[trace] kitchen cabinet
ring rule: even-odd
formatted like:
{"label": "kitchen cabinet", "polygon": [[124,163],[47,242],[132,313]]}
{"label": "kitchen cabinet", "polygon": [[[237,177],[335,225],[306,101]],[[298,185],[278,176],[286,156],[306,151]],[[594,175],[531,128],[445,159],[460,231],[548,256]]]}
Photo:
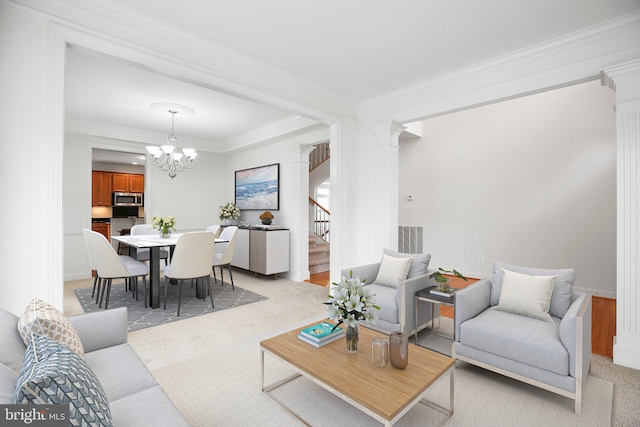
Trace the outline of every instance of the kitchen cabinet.
{"label": "kitchen cabinet", "polygon": [[92,206],[111,206],[112,194],[112,172],[92,171]]}
{"label": "kitchen cabinet", "polygon": [[144,193],[144,175],[138,174],[114,173],[112,175],[112,192]]}
{"label": "kitchen cabinet", "polygon": [[101,223],[92,223],[92,231],[94,231],[104,235],[107,239],[109,242],[110,240],[110,223],[108,222],[105,222]]}
{"label": "kitchen cabinet", "polygon": [[264,275],[276,274],[289,271],[289,230],[257,230],[239,229],[237,234],[233,260],[231,265]]}

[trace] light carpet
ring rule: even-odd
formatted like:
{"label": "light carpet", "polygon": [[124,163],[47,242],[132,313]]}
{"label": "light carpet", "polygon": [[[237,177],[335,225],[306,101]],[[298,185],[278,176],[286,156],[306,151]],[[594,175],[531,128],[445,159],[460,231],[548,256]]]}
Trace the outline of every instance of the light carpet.
{"label": "light carpet", "polygon": [[[238,285],[270,298],[261,302],[130,333],[128,340],[192,426],[294,426],[299,424],[263,395],[260,390],[260,341],[288,330],[325,318],[325,306],[321,303],[326,297],[327,289],[311,284],[265,278],[254,279],[249,275],[236,274]],[[517,426],[552,425],[575,426],[610,426],[613,388],[612,383],[589,376],[582,416],[574,415],[572,400],[460,362],[456,369],[455,415],[448,425],[459,426]],[[343,424],[358,426],[375,425],[373,420],[304,378],[300,378],[280,389],[279,396],[316,426]],[[399,421],[398,426],[437,425],[443,416],[420,404]],[[267,355],[265,376],[267,383],[286,377],[291,371],[281,363]],[[432,392],[435,401],[448,394],[448,381],[436,385]]]}
{"label": "light carpet", "polygon": [[[123,283],[113,283],[109,301],[109,309],[126,306],[128,314],[128,328],[130,332],[141,329],[155,326],[240,306],[264,300],[264,296],[237,286],[233,289],[230,283],[225,283],[223,287],[220,283],[211,283],[211,295],[204,299],[196,298],[196,287],[190,287],[188,282],[183,283],[180,310],[180,316],[178,316],[178,285],[169,285],[167,292],[167,299],[166,310],[164,306],[164,278],[161,278],[161,303],[159,308],[153,309],[145,306],[142,290],[137,301],[133,296],[131,291],[126,291]],[[104,310],[105,304],[99,307],[92,295],[93,287],[89,288],[79,288],[74,290],[75,295],[81,305],[84,312],[88,312]],[[210,302],[213,297],[213,308]]]}

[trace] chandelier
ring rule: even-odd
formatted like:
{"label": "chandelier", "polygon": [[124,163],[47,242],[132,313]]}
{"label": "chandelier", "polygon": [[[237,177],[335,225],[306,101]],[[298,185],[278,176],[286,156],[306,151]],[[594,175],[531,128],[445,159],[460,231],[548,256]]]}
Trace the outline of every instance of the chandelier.
{"label": "chandelier", "polygon": [[168,172],[170,178],[174,178],[178,172],[182,172],[193,167],[193,163],[197,155],[196,150],[189,148],[183,148],[182,153],[178,152],[176,146],[177,138],[174,134],[174,127],[175,115],[194,115],[195,111],[189,107],[177,104],[167,103],[157,103],[150,106],[153,110],[171,114],[171,132],[167,139],[167,144],[160,146],[147,146],[146,148],[150,156],[150,163],[164,172]]}

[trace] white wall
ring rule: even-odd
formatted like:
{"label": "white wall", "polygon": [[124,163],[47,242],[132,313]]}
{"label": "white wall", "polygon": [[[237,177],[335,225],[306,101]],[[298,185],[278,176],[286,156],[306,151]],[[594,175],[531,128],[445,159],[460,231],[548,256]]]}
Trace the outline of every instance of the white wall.
{"label": "white wall", "polygon": [[0,222],[5,243],[1,247],[0,257],[3,261],[3,272],[0,287],[0,303],[2,307],[16,313],[22,312],[33,297],[49,300],[49,283],[55,282],[57,278],[48,277],[51,255],[45,242],[49,231],[48,214],[49,204],[49,171],[50,153],[48,145],[50,133],[47,120],[48,44],[48,29],[46,19],[38,14],[0,2],[0,56],[2,63],[0,70],[0,115],[3,119],[2,152],[7,161],[0,170],[0,184],[4,202],[0,214]]}
{"label": "white wall", "polygon": [[[424,225],[424,249],[431,254],[433,267],[455,268],[472,276],[481,277],[490,275],[493,260],[534,267],[574,267],[577,272],[576,287],[601,295],[615,297],[616,233],[616,156],[614,100],[615,94],[596,81],[425,120],[423,138],[400,142],[400,225]],[[485,263],[478,262],[478,255],[484,255]],[[407,201],[408,194],[414,195],[415,201]]]}

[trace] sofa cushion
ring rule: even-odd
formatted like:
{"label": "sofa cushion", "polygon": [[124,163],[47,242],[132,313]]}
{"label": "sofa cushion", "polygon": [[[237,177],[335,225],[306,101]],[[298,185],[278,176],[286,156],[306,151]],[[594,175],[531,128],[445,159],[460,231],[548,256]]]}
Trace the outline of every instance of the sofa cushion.
{"label": "sofa cushion", "polygon": [[18,316],[4,309],[0,308],[0,363],[5,365],[17,373],[20,372],[26,347],[16,327],[18,320]]}
{"label": "sofa cushion", "polygon": [[82,357],[84,354],[83,346],[77,333],[74,328],[65,315],[53,306],[35,297],[18,319],[18,330],[23,340],[25,345],[29,345],[31,333],[48,337],[64,344],[70,348]]}
{"label": "sofa cushion", "polygon": [[413,260],[412,258],[396,258],[383,254],[382,259],[378,273],[374,283],[380,285],[396,288],[400,282],[406,279]]}
{"label": "sofa cushion", "polygon": [[429,263],[431,258],[431,254],[416,254],[402,253],[388,249],[384,249],[383,254],[385,254],[397,258],[411,258],[413,259],[407,278],[411,278],[426,274],[427,274],[428,270]]}
{"label": "sofa cushion", "polygon": [[378,318],[393,323],[399,323],[399,319],[397,299],[397,288],[394,288],[382,285],[375,284],[365,285],[372,293],[376,295],[376,304],[381,308],[378,312]]}
{"label": "sofa cushion", "polygon": [[130,345],[126,344],[122,344],[86,353],[85,357],[85,361],[91,368],[100,382],[110,402],[116,400],[130,396],[143,390],[157,385],[157,382]]}
{"label": "sofa cushion", "polygon": [[88,426],[112,426],[111,414],[107,398],[96,376],[81,357],[62,343],[48,337],[30,334],[30,343],[26,350],[22,370],[18,379],[14,396],[14,403],[29,404],[69,404],[69,425]]}
{"label": "sofa cushion", "polygon": [[550,301],[555,281],[558,276],[532,276],[503,269],[503,281],[498,305],[493,309],[532,317],[541,320],[553,323],[552,319],[548,312],[550,305]]}
{"label": "sofa cushion", "polygon": [[533,318],[491,309],[487,309],[475,317],[461,324],[459,342],[473,348],[521,362],[536,367],[562,375],[569,375],[569,354],[559,339],[559,327],[560,319],[554,318],[554,323],[543,322]]}
{"label": "sofa cushion", "polygon": [[114,426],[121,427],[146,427],[169,426],[173,427],[188,426],[188,424],[159,385],[143,390],[129,397],[123,398],[110,402]]}
{"label": "sofa cushion", "polygon": [[5,365],[0,364],[0,404],[11,404],[13,401],[13,396],[18,378],[18,372],[17,372]]}
{"label": "sofa cushion", "polygon": [[512,265],[497,261],[493,264],[492,288],[491,295],[491,305],[498,305],[503,275],[502,269],[513,271],[524,274],[535,276],[559,276],[556,280],[551,298],[549,314],[554,317],[563,318],[572,301],[572,290],[575,279],[575,269],[543,269],[524,267]]}

